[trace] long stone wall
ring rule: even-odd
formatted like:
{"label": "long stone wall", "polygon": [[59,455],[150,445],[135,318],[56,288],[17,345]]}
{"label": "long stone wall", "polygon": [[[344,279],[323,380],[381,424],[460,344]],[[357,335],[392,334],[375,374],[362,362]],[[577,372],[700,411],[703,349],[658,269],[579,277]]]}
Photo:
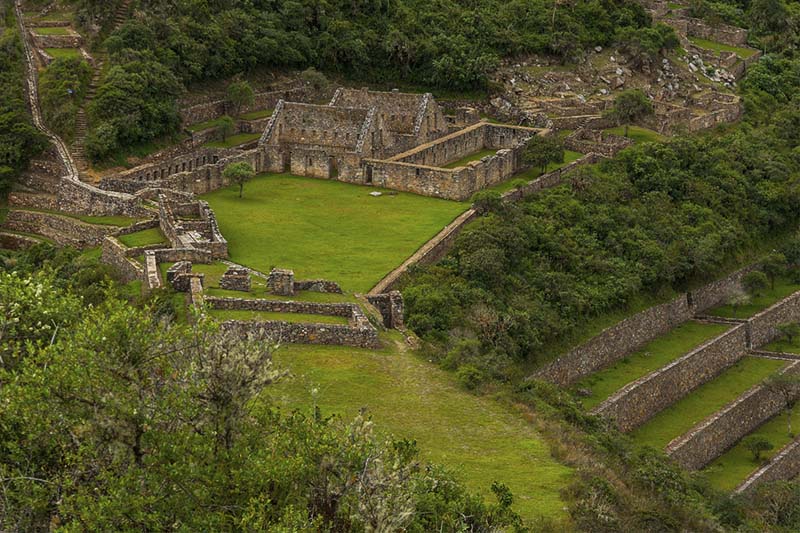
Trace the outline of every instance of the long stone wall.
{"label": "long stone wall", "polygon": [[380,345],[376,330],[372,328],[337,325],[298,323],[294,323],[279,321],[226,321],[220,326],[227,331],[231,331],[239,335],[253,334],[258,338],[284,344],[308,344],[349,346],[372,349],[378,349]]}
{"label": "long stone wall", "polygon": [[748,350],[747,324],[740,324],[660,369],[641,378],[624,387],[597,407],[593,412],[613,421],[621,431],[628,432],[643,424],[659,412],[685,396],[702,384],[712,379],[746,355]]}
{"label": "long stone wall", "polygon": [[260,299],[249,299],[225,297],[217,297],[207,296],[205,300],[212,309],[227,310],[242,310],[268,312],[324,315],[342,317],[355,321],[358,317],[363,315],[357,305],[348,303],[325,303]]}
{"label": "long stone wall", "polygon": [[[256,93],[252,104],[243,107],[241,111],[244,114],[251,112],[274,108],[279,100],[300,101],[305,101],[309,95],[308,89],[304,87],[295,88],[273,91],[267,91]],[[225,99],[221,99],[199,104],[179,110],[184,126],[213,120],[231,112]]]}
{"label": "long stone wall", "polygon": [[762,483],[792,479],[800,475],[800,437],[780,450],[778,454],[774,457],[765,465],[746,479],[744,483],[735,490],[736,493],[744,493],[751,490],[755,487]]}
{"label": "long stone wall", "polygon": [[621,359],[695,315],[723,303],[733,291],[740,287],[742,277],[757,266],[751,265],[703,287],[680,295],[670,302],[646,309],[606,329],[585,343],[575,348],[537,372],[533,377],[550,381],[563,386],[568,386],[593,373]]}
{"label": "long stone wall", "polygon": [[[667,454],[685,469],[698,470],[710,463],[764,423],[781,412],[786,404],[782,395],[759,384],[751,389],[716,413],[702,421],[688,432],[669,443],[666,449]],[[800,372],[800,361],[795,361],[788,365],[782,372],[796,374]]]}
{"label": "long stone wall", "polygon": [[32,211],[12,210],[8,215],[4,225],[11,230],[42,235],[62,246],[73,246],[81,249],[99,245],[105,237],[117,231],[120,228],[113,226],[103,226],[87,224],[77,219],[59,215]]}
{"label": "long stone wall", "polygon": [[758,348],[768,343],[781,335],[776,326],[787,323],[793,323],[800,322],[800,291],[782,300],[774,305],[750,318],[748,322],[750,329],[750,335],[752,346]]}

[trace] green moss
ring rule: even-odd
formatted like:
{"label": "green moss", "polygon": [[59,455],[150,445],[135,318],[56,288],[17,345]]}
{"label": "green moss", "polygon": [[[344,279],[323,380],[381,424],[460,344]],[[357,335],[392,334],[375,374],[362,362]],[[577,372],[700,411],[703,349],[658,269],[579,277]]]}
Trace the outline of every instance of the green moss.
{"label": "green moss", "polygon": [[458,160],[443,166],[442,168],[453,169],[458,167],[465,166],[470,162],[479,160],[484,157],[491,156],[497,153],[497,150],[491,149],[485,149],[464,157]]}
{"label": "green moss", "polygon": [[468,204],[402,193],[372,197],[369,193],[380,189],[333,181],[304,178],[283,174],[260,176],[245,185],[243,198],[238,198],[238,187],[233,186],[204,195],[216,214],[221,230],[228,240],[231,260],[267,273],[274,267],[291,268],[298,279],[326,279],[338,282],[346,292],[365,292],[466,209]]}
{"label": "green moss", "polygon": [[355,298],[351,295],[347,294],[341,294],[323,293],[308,291],[300,291],[289,297],[272,294],[268,292],[266,286],[255,286],[255,280],[251,278],[252,287],[250,292],[228,290],[222,289],[216,286],[209,286],[204,290],[205,294],[212,296],[225,297],[254,298],[276,300],[286,300],[325,303],[354,302]]}
{"label": "green moss", "polygon": [[800,284],[795,283],[787,278],[778,278],[775,282],[775,286],[767,288],[758,296],[753,296],[748,304],[739,306],[736,310],[730,305],[724,305],[707,311],[707,314],[717,316],[731,318],[748,318],[767,308],[800,289]]}
{"label": "green moss", "polygon": [[514,494],[514,508],[526,518],[531,519],[539,515],[564,517],[564,505],[559,493],[569,482],[572,471],[554,460],[544,442],[529,423],[506,407],[488,398],[470,395],[459,388],[451,375],[403,348],[402,339],[395,335],[383,338],[390,344],[385,350],[375,351],[347,347],[289,346],[280,349],[275,356],[276,363],[291,372],[293,376],[269,388],[269,392],[280,405],[309,412],[317,405],[324,416],[335,413],[347,418],[355,415],[364,407],[381,430],[391,432],[395,437],[413,439],[418,443],[423,459],[448,466],[471,488],[491,498],[490,487],[495,480],[506,484]]}
{"label": "green moss", "polygon": [[159,228],[152,228],[118,237],[119,240],[128,247],[136,247],[162,243],[166,244],[167,240],[164,236]]}
{"label": "green moss", "polygon": [[[740,440],[737,445],[714,461],[703,471],[712,486],[724,491],[731,491],[744,481],[750,473],[759,467],[761,463],[755,462],[751,453]],[[788,434],[787,417],[785,413],[781,413],[768,421],[755,430],[752,434],[761,436],[773,444],[774,448],[767,452],[762,452],[762,461],[766,461],[779,452],[782,447],[790,443],[794,439]],[[792,414],[792,425],[793,429],[800,427],[800,413],[795,410]]]}
{"label": "green moss", "polygon": [[786,361],[753,357],[745,357],[713,380],[699,387],[687,396],[661,412],[631,434],[638,443],[663,450],[671,440],[685,433],[695,425],[720,409],[785,365]]}
{"label": "green moss", "polygon": [[612,366],[588,377],[577,384],[574,389],[591,389],[592,396],[582,401],[587,410],[593,408],[624,386],[664,366],[707,341],[723,333],[729,326],[717,324],[708,324],[689,321],[647,344],[643,349],[621,360]]}

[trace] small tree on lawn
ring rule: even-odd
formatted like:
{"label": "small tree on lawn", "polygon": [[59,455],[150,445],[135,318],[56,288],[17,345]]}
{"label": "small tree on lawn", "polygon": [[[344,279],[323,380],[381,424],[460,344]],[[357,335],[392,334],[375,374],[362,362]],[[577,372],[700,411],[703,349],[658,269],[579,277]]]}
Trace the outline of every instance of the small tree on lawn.
{"label": "small tree on lawn", "polygon": [[534,136],[528,143],[524,152],[523,158],[526,163],[540,169],[543,174],[546,171],[547,165],[551,163],[564,163],[564,145],[562,139],[554,135],[548,136]]}
{"label": "small tree on lawn", "polygon": [[750,296],[746,293],[740,290],[736,290],[728,299],[728,304],[731,306],[734,318],[736,318],[739,308],[744,305],[747,305],[751,300]]}
{"label": "small tree on lawn", "polygon": [[237,81],[229,85],[227,89],[227,99],[234,112],[235,117],[239,115],[243,107],[254,103],[254,92],[248,81]]}
{"label": "small tree on lawn", "polygon": [[235,132],[235,121],[229,116],[226,115],[220,118],[219,123],[216,129],[217,134],[223,142],[224,141]]}
{"label": "small tree on lawn", "polygon": [[653,107],[647,95],[641,90],[635,89],[622,92],[615,98],[614,105],[608,115],[619,124],[624,124],[624,135],[628,137],[630,123],[640,119],[653,113]]}
{"label": "small tree on lawn", "polygon": [[742,281],[742,285],[750,296],[760,296],[769,285],[767,276],[764,272],[758,271],[752,271],[745,275]]}
{"label": "small tree on lawn", "polygon": [[751,435],[743,440],[743,445],[752,453],[754,462],[760,462],[762,453],[773,449],[774,445],[761,435]]}
{"label": "small tree on lawn", "polygon": [[783,324],[780,324],[777,328],[780,333],[781,337],[786,340],[789,344],[793,344],[795,339],[800,335],[800,324],[796,323],[787,323]]}
{"label": "small tree on lawn", "polygon": [[773,251],[762,261],[762,267],[763,271],[769,280],[771,289],[774,289],[776,278],[780,276],[785,272],[787,265],[787,260],[785,255],[781,253]]}
{"label": "small tree on lawn", "polygon": [[774,375],[767,379],[765,386],[768,390],[779,396],[782,402],[787,418],[787,431],[790,438],[794,437],[792,426],[792,412],[800,394],[800,375],[785,372]]}
{"label": "small tree on lawn", "polygon": [[233,163],[227,166],[223,172],[223,177],[231,182],[239,185],[239,198],[241,198],[243,194],[243,185],[252,178],[256,174],[253,168],[248,162],[236,162],[238,163]]}

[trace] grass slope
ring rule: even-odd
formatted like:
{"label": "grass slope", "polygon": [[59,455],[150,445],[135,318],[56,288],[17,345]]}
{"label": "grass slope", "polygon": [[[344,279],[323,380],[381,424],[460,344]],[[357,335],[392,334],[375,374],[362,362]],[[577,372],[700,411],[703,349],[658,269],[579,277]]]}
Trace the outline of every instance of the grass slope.
{"label": "grass slope", "polygon": [[368,194],[378,189],[331,181],[280,174],[260,176],[245,185],[243,198],[238,198],[238,187],[233,186],[204,195],[216,214],[222,232],[228,240],[231,260],[265,272],[277,267],[293,269],[297,279],[327,279],[338,282],[345,291],[366,292],[386,274],[396,267],[467,208],[468,204],[403,193],[373,197]]}
{"label": "grass slope", "polygon": [[664,449],[671,440],[683,434],[705,418],[714,413],[758,383],[777,371],[786,364],[784,361],[754,357],[745,357],[715,379],[699,387],[687,396],[658,414],[632,433],[633,438],[643,445],[648,445],[658,449]]}
{"label": "grass slope", "polygon": [[763,294],[751,298],[750,303],[740,306],[735,310],[731,305],[725,305],[709,310],[707,314],[716,316],[732,318],[748,318],[767,308],[800,289],[800,284],[795,283],[785,278],[776,279],[774,288],[768,288],[761,293]]}
{"label": "grass slope", "polygon": [[[744,481],[750,473],[759,467],[761,463],[754,461],[752,455],[740,441],[739,443],[712,463],[703,471],[712,485],[721,490],[731,491]],[[778,453],[782,447],[790,443],[793,439],[788,435],[787,418],[786,413],[781,413],[765,423],[751,434],[765,437],[775,447],[771,450],[762,454],[762,461],[766,461]],[[792,426],[795,431],[800,425],[800,414],[795,410],[792,414]]]}
{"label": "grass slope", "polygon": [[72,35],[72,32],[65,27],[38,27],[33,29],[33,32],[39,35],[48,35],[61,36]]}
{"label": "grass slope", "polygon": [[553,517],[563,517],[563,504],[558,493],[567,483],[571,471],[551,458],[546,445],[527,422],[491,399],[473,396],[459,389],[450,375],[415,355],[401,350],[399,336],[393,335],[398,344],[378,352],[346,347],[288,346],[278,351],[275,358],[280,366],[291,371],[293,376],[270,388],[276,400],[288,408],[309,411],[317,404],[325,415],[334,413],[351,418],[364,406],[380,429],[400,438],[416,439],[424,459],[446,465],[456,472],[470,487],[487,495],[493,481],[497,480],[509,486],[515,497],[514,508],[527,518],[543,515]]}
{"label": "grass slope", "polygon": [[577,384],[575,389],[590,389],[593,395],[582,401],[587,410],[593,408],[625,385],[642,377],[655,370],[662,367],[707,341],[723,333],[730,326],[717,324],[707,324],[689,321],[647,344],[644,348],[609,367],[588,377]]}

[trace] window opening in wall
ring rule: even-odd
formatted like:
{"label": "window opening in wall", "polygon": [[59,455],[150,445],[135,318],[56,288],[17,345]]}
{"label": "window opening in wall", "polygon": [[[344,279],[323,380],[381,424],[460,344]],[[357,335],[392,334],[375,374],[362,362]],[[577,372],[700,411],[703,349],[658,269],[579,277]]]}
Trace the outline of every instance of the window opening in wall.
{"label": "window opening in wall", "polygon": [[365,171],[365,180],[366,184],[372,184],[373,182],[373,168],[371,165],[367,165]]}

